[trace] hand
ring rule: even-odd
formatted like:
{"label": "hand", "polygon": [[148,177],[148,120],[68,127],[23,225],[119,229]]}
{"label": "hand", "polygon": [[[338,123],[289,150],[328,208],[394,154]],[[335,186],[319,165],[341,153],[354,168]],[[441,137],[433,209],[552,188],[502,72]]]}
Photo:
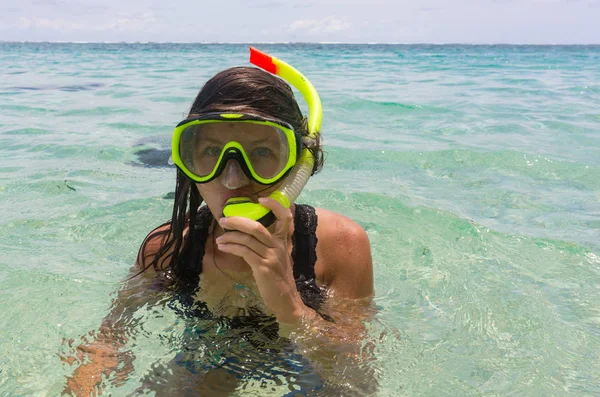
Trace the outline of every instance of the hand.
{"label": "hand", "polygon": [[289,324],[296,324],[302,317],[306,309],[296,288],[293,272],[292,261],[288,251],[289,228],[292,221],[291,211],[283,206],[275,200],[264,197],[259,199],[260,203],[272,211],[277,219],[272,233],[259,223],[250,219],[242,217],[224,217],[219,220],[220,227],[230,231],[215,239],[219,250],[238,256],[244,259],[250,266],[260,294],[267,308],[274,313],[278,321]]}
{"label": "hand", "polygon": [[[76,353],[67,355],[59,355],[62,361],[70,365],[80,364],[70,377],[66,377],[67,384],[62,393],[64,395],[87,396],[97,396],[103,394],[102,375],[108,377],[115,374],[109,382],[116,387],[121,387],[127,380],[129,375],[133,370],[133,361],[135,357],[131,352],[120,352],[114,345],[105,343],[101,339],[88,343],[87,341],[76,348]],[[72,346],[72,339],[67,343]],[[94,331],[90,335],[95,336]]]}

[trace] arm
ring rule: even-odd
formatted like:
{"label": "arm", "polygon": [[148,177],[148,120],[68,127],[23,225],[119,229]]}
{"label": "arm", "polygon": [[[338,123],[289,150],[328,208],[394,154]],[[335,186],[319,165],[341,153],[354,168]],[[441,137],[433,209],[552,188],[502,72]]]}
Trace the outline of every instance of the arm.
{"label": "arm", "polygon": [[[161,290],[164,279],[151,267],[138,276],[128,279],[119,291],[117,296],[113,302],[109,313],[103,320],[99,330],[90,332],[91,341],[87,338],[82,338],[83,342],[77,347],[72,355],[61,356],[62,360],[70,365],[80,364],[68,379],[63,394],[79,396],[96,396],[102,393],[101,384],[103,375],[107,378],[115,374],[115,384],[120,385],[126,381],[129,374],[133,369],[132,361],[136,358],[130,351],[125,350],[128,339],[134,335],[135,320],[132,315],[141,307],[149,303],[154,303],[160,299],[160,294],[151,292]],[[145,247],[145,251],[140,253],[135,265],[131,270],[131,276],[136,275],[150,263],[160,248],[163,239],[156,238],[148,242]],[[72,339],[68,347],[72,347]]]}
{"label": "arm", "polygon": [[[219,250],[242,257],[250,265],[261,296],[268,309],[274,313],[280,325],[280,333],[300,345],[303,354],[315,362],[322,376],[332,384],[347,384],[349,372],[358,371],[353,377],[352,387],[360,388],[363,394],[371,394],[377,386],[374,368],[366,367],[372,361],[367,355],[364,343],[369,341],[364,322],[372,316],[371,298],[373,294],[373,275],[369,241],[364,230],[351,220],[333,212],[319,210],[319,224],[316,234],[319,240],[317,255],[318,259],[315,269],[317,280],[328,288],[330,293],[326,303],[326,312],[333,318],[334,322],[325,321],[313,310],[304,305],[296,288],[292,272],[292,264],[287,245],[292,214],[273,199],[262,198],[258,200],[273,212],[278,220],[270,232],[258,223],[241,217],[222,218],[218,221],[222,227],[230,231],[216,239]],[[342,395],[346,395],[349,390],[344,390]]]}
{"label": "arm", "polygon": [[[365,323],[371,320],[376,312],[371,300],[374,294],[373,271],[370,243],[365,230],[353,221],[339,214],[318,208],[319,221],[317,231],[318,242],[317,249],[317,262],[315,268],[317,279],[327,290],[327,299],[322,310],[332,318],[333,322],[326,321],[311,309],[305,308],[303,320],[287,328],[290,339],[300,345],[305,355],[313,361],[321,374],[327,381],[330,388],[342,395],[370,395],[376,392],[378,385],[376,362],[371,350],[374,343],[373,337],[369,335]],[[338,386],[334,385],[347,385],[348,389]]]}

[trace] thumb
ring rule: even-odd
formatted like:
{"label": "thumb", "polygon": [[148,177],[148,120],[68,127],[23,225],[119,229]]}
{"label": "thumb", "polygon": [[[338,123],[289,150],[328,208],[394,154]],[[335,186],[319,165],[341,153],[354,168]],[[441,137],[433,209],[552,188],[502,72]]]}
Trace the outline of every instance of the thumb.
{"label": "thumb", "polygon": [[275,229],[273,234],[279,237],[286,238],[289,232],[289,227],[292,221],[292,214],[290,209],[285,207],[277,201],[271,198],[267,197],[259,197],[259,203],[272,211],[275,216],[277,220],[275,223]]}

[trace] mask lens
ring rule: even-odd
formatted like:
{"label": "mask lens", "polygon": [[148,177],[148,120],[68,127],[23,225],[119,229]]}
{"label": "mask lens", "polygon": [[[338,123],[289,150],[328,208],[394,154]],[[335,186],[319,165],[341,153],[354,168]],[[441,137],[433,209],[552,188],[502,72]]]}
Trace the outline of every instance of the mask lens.
{"label": "mask lens", "polygon": [[[208,177],[217,169],[225,147],[228,146],[228,151],[234,149],[242,149],[247,158],[247,167],[261,178],[268,179],[275,177],[286,167],[290,154],[290,149],[286,135],[282,129],[267,125],[250,123],[208,122],[187,127],[181,134],[179,147],[181,160],[188,170],[199,177]],[[236,142],[239,146],[227,145],[231,142]]]}
{"label": "mask lens", "polygon": [[252,125],[259,128],[255,128],[256,132],[255,136],[245,142],[240,142],[250,161],[252,168],[256,174],[265,179],[273,178],[283,170],[288,161],[290,149],[284,132],[280,129],[275,127],[262,125]]}
{"label": "mask lens", "polygon": [[206,177],[214,170],[223,148],[225,145],[217,140],[213,141],[207,140],[203,131],[203,125],[193,125],[186,128],[181,134],[179,147],[180,153],[180,157],[184,165],[190,172],[199,177]]}

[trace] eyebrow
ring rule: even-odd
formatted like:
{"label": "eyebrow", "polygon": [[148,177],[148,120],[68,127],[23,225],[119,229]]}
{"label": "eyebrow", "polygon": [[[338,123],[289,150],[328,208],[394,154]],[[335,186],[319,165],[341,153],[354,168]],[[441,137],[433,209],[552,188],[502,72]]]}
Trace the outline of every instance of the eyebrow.
{"label": "eyebrow", "polygon": [[[199,143],[205,142],[216,143],[222,143],[225,141],[221,139],[215,138],[207,137],[202,139],[201,139]],[[268,137],[260,139],[254,141],[250,141],[246,143],[256,144],[260,144],[272,140],[272,137]],[[227,139],[226,143],[227,142],[232,141]]]}

